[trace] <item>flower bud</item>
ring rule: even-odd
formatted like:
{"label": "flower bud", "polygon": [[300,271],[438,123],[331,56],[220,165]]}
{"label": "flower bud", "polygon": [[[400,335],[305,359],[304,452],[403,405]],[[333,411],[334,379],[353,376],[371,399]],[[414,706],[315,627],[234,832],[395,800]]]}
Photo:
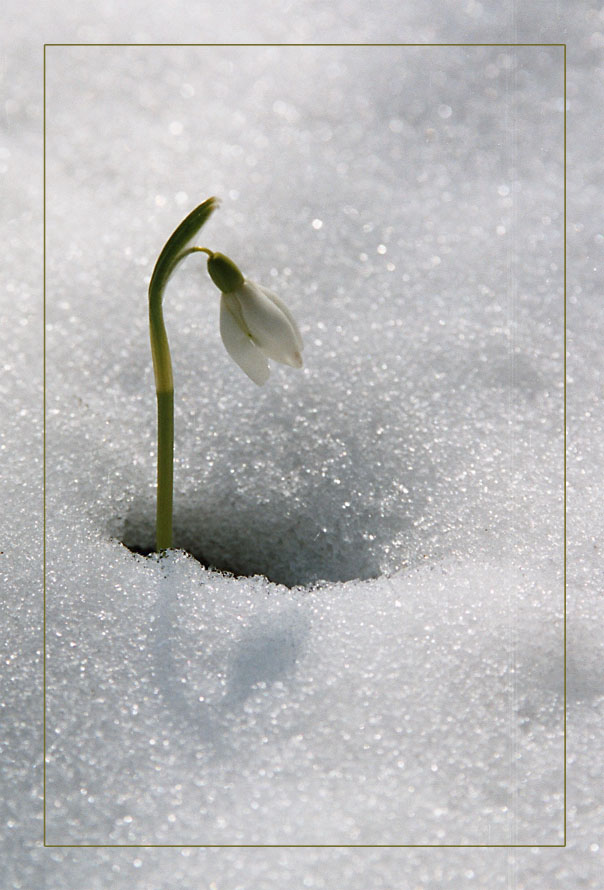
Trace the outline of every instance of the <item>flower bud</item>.
{"label": "flower bud", "polygon": [[207,263],[208,272],[214,283],[222,293],[230,293],[243,285],[244,281],[244,277],[238,268],[230,258],[221,253],[216,252],[209,256]]}

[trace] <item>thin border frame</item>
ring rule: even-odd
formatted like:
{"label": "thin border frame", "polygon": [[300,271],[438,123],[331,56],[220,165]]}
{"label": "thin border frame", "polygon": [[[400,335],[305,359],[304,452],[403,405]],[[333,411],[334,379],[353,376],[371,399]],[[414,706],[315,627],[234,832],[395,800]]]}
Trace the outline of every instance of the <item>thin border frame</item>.
{"label": "thin border frame", "polygon": [[[567,413],[567,133],[567,43],[367,43],[329,42],[325,43],[43,43],[43,52],[43,313],[43,563],[43,841],[43,846],[48,848],[203,849],[287,849],[291,848],[318,849],[398,849],[402,848],[495,849],[558,849],[567,847]],[[563,54],[563,842],[556,844],[213,844],[90,844],[60,844],[47,842],[46,805],[47,774],[46,767],[46,682],[47,672],[46,629],[46,371],[46,248],[47,238],[46,215],[46,50],[50,47],[121,47],[126,48],[149,47],[165,48],[208,47],[419,47],[505,47],[509,48],[532,47],[563,48]]]}

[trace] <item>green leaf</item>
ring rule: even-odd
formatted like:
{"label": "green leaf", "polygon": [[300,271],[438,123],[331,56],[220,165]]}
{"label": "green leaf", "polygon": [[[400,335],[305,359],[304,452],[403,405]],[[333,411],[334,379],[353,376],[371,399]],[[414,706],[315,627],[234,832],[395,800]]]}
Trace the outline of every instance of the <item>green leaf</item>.
{"label": "green leaf", "polygon": [[156,287],[160,284],[159,290],[162,291],[180,255],[207,220],[211,214],[219,205],[219,200],[215,197],[211,197],[194,209],[179,225],[167,241],[158,258],[153,271],[149,288],[150,293],[155,291]]}

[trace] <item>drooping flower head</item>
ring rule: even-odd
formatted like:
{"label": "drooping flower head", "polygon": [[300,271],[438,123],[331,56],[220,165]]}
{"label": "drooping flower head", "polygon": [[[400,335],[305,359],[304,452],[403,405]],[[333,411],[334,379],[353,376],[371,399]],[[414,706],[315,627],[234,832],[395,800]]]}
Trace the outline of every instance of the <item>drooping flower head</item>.
{"label": "drooping flower head", "polygon": [[290,311],[278,297],[267,289],[245,279],[235,264],[223,254],[207,251],[209,255],[208,262],[208,271],[212,279],[221,292],[220,329],[223,342],[230,356],[257,385],[264,385],[270,374],[268,358],[295,368],[301,368],[303,364],[302,356],[303,344],[299,329]]}

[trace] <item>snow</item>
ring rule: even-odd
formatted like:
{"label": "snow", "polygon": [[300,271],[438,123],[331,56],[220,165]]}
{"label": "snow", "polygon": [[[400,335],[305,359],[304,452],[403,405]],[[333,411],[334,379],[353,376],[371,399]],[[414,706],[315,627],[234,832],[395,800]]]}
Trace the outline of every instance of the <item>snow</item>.
{"label": "snow", "polygon": [[[572,401],[571,460],[584,470],[573,478],[573,581],[569,606],[569,848],[564,843],[563,210],[563,59],[561,47],[51,46],[46,48],[46,844],[41,847],[41,471],[39,277],[26,265],[39,233],[40,184],[30,173],[39,162],[40,84],[26,72],[14,84],[5,119],[6,239],[11,249],[3,294],[6,312],[22,299],[17,331],[3,327],[3,398],[20,409],[3,417],[3,494],[13,505],[2,548],[9,614],[2,698],[9,744],[2,835],[11,887],[98,888],[397,886],[597,887],[601,812],[601,642],[595,629],[599,598],[597,487],[587,457],[598,465],[600,312],[594,272],[601,235],[593,207],[601,165],[595,137],[573,140],[569,159],[585,167],[569,208],[569,250],[585,279],[569,283]],[[223,200],[197,241],[231,256],[248,277],[280,294],[300,324],[306,345],[304,371],[274,365],[268,385],[257,389],[227,356],[218,333],[218,295],[199,256],[190,256],[169,283],[164,302],[176,390],[175,550],[162,559],[140,555],[154,542],[155,402],[147,331],[146,289],[155,258],[174,227],[195,204],[214,194]],[[588,133],[597,21],[583,6],[567,91],[578,112],[577,133]],[[75,40],[141,40],[133,5],[127,39],[108,12],[105,33],[83,24]],[[41,10],[31,28],[49,40],[55,27]],[[13,11],[13,71],[23,36]],[[348,30],[357,28],[358,7],[348,6]],[[145,14],[146,28],[160,27],[160,12]],[[254,39],[275,39],[267,20]]]}

